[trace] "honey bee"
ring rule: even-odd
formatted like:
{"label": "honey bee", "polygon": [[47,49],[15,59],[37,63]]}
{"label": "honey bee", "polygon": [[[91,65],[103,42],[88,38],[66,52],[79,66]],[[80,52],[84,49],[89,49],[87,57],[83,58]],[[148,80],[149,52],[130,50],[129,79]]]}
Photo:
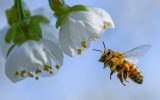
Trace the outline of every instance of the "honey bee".
{"label": "honey bee", "polygon": [[135,65],[142,56],[144,56],[144,55],[151,47],[151,45],[142,45],[131,50],[124,53],[122,53],[108,49],[107,50],[103,41],[103,45],[105,50],[103,51],[95,49],[93,49],[93,50],[102,52],[102,56],[100,57],[99,62],[100,62],[104,63],[104,68],[109,67],[111,71],[110,76],[110,80],[112,76],[113,74],[113,73],[117,72],[117,79],[118,77],[120,81],[125,87],[124,81],[128,83],[127,78],[128,77],[133,81],[138,84],[142,84],[143,82],[143,76],[141,72]]}

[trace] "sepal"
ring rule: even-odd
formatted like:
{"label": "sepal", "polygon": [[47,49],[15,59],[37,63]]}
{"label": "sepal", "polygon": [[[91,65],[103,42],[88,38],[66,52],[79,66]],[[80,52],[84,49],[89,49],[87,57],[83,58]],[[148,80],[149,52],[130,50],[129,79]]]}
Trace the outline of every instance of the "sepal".
{"label": "sepal", "polygon": [[[14,5],[10,8],[5,11],[7,19],[9,25],[13,25],[11,24],[15,23],[19,21],[19,16],[18,7],[15,5],[17,4]],[[26,17],[30,17],[30,13],[28,9],[25,4],[26,3],[23,3],[24,9],[24,10]]]}

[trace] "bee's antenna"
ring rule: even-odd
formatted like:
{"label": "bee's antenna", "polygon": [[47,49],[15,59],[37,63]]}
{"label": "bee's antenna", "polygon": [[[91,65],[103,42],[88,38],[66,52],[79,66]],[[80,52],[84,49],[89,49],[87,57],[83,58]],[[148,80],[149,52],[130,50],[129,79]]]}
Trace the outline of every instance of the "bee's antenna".
{"label": "bee's antenna", "polygon": [[103,40],[104,52],[106,49],[106,47],[104,42]]}
{"label": "bee's antenna", "polygon": [[103,51],[95,49],[93,49],[91,50],[97,51],[103,53]]}

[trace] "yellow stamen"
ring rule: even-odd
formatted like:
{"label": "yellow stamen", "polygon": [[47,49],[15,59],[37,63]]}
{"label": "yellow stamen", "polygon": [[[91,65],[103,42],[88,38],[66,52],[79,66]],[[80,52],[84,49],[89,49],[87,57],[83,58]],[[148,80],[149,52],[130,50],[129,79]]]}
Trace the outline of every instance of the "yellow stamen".
{"label": "yellow stamen", "polygon": [[41,71],[38,67],[35,72],[36,74],[41,73]]}
{"label": "yellow stamen", "polygon": [[53,71],[50,71],[50,74],[53,74]]}
{"label": "yellow stamen", "polygon": [[109,23],[104,23],[103,28],[103,29],[107,29],[110,25]]}
{"label": "yellow stamen", "polygon": [[48,72],[49,70],[49,69],[48,65],[44,65],[43,70]]}
{"label": "yellow stamen", "polygon": [[19,74],[19,72],[16,72],[15,75],[18,76]]}
{"label": "yellow stamen", "polygon": [[82,51],[83,50],[79,49],[77,50],[77,54],[81,55]]}
{"label": "yellow stamen", "polygon": [[52,69],[52,67],[50,66],[47,67],[50,69]]}
{"label": "yellow stamen", "polygon": [[60,69],[60,66],[58,65],[54,66],[57,68],[55,69]]}
{"label": "yellow stamen", "polygon": [[23,69],[20,73],[20,76],[23,77],[24,77],[24,75],[26,71],[24,70]]}
{"label": "yellow stamen", "polygon": [[34,77],[34,75],[32,73],[28,72],[28,76],[30,77]]}
{"label": "yellow stamen", "polygon": [[81,41],[81,46],[85,48],[87,48],[87,45],[85,41]]}
{"label": "yellow stamen", "polygon": [[35,77],[36,80],[40,80],[39,79],[38,75],[37,77]]}
{"label": "yellow stamen", "polygon": [[98,39],[94,38],[91,38],[91,41],[96,41]]}

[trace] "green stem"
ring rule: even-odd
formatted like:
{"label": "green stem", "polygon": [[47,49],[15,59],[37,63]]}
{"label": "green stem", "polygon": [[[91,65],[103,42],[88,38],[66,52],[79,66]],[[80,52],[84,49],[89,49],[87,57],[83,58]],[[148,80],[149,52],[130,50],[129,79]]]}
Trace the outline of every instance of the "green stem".
{"label": "green stem", "polygon": [[18,7],[19,14],[20,20],[24,20],[26,17],[24,13],[23,4],[22,0],[15,0],[16,4]]}
{"label": "green stem", "polygon": [[14,0],[14,4],[17,8],[17,0]]}

